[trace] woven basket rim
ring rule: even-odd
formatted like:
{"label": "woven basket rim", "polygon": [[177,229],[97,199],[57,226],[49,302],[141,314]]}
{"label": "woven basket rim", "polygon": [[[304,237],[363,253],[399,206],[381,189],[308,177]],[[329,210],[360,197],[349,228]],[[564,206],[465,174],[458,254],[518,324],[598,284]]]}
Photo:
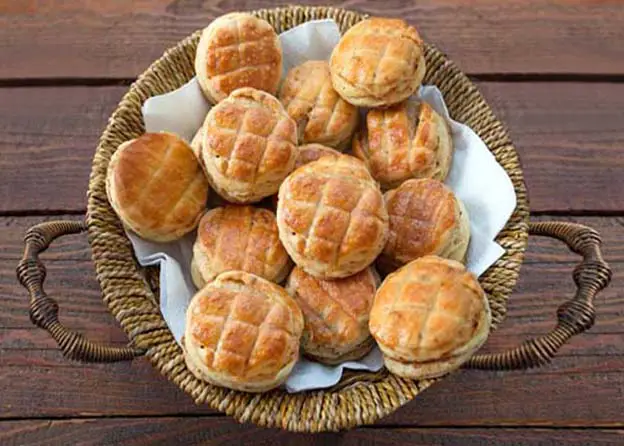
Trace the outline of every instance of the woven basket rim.
{"label": "woven basket rim", "polygon": [[[111,116],[95,152],[89,184],[87,218],[90,244],[103,299],[134,345],[145,350],[152,365],[199,403],[204,403],[241,421],[249,421],[262,426],[309,432],[346,429],[357,425],[373,423],[412,399],[437,380],[412,381],[396,377],[383,370],[376,374],[358,375],[345,379],[334,389],[291,394],[278,390],[259,395],[233,391],[209,385],[198,380],[188,371],[179,348],[160,313],[156,292],[144,270],[137,266],[130,243],[106,197],[105,180],[109,158],[120,143],[144,132],[140,105],[149,97],[171,91],[187,82],[192,75],[192,61],[200,30],[168,50],[133,83]],[[428,68],[426,83],[435,84],[442,91],[453,118],[468,125],[476,131],[511,178],[517,197],[517,208],[497,239],[506,252],[479,280],[488,294],[493,314],[493,329],[505,316],[506,302],[516,282],[527,244],[529,208],[522,171],[517,153],[504,126],[495,116],[473,83],[444,55],[431,45],[426,44]],[[343,31],[366,16],[360,13],[339,8],[288,6],[251,12],[265,19],[281,32],[295,25],[317,18],[334,18]]]}

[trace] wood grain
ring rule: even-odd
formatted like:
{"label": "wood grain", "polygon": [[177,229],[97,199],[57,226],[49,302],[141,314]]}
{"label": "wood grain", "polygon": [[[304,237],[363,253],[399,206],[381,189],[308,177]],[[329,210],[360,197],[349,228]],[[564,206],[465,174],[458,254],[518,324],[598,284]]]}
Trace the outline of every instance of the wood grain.
{"label": "wood grain", "polygon": [[375,444],[386,445],[398,444],[411,446],[436,444],[443,445],[460,444],[465,446],[482,445],[515,445],[519,444],[547,446],[565,444],[575,445],[598,444],[617,444],[624,441],[624,431],[598,429],[582,430],[578,429],[562,430],[531,428],[521,430],[500,428],[443,429],[429,428],[394,429],[382,428],[362,428],[347,432],[310,435],[290,433],[273,429],[258,429],[247,424],[242,425],[223,417],[200,418],[196,417],[167,417],[163,418],[135,418],[19,421],[0,422],[0,443],[5,444],[31,444],[48,445],[69,444],[108,445],[113,444],[136,445],[158,444],[211,445],[242,445],[246,444],[279,446],[295,444],[305,446],[336,444],[359,446]]}
{"label": "wood grain", "polygon": [[[0,0],[0,60],[11,61],[0,66],[0,303],[0,444],[202,444],[307,445],[430,444],[495,445],[624,444],[624,377],[624,242],[621,235],[624,224],[624,160],[622,156],[624,93],[624,10],[620,2],[521,0],[463,2],[459,0],[388,1],[350,0],[341,6],[380,15],[402,17],[416,25],[426,40],[434,43],[476,79],[486,99],[508,127],[521,156],[535,220],[557,219],[587,224],[602,232],[604,253],[615,271],[613,284],[597,298],[598,321],[591,331],[571,340],[548,367],[522,372],[461,371],[448,377],[376,425],[338,434],[300,435],[239,424],[204,407],[194,405],[189,397],[151,367],[146,359],[107,365],[81,364],[65,361],[50,336],[30,324],[26,291],[15,281],[15,266],[23,251],[22,237],[27,228],[41,221],[83,218],[91,159],[100,133],[128,84],[168,47],[224,12],[274,6],[271,0],[138,0],[133,2],[19,1]],[[575,292],[571,272],[579,258],[555,240],[533,237],[519,283],[509,302],[507,319],[483,347],[486,352],[499,352],[553,327],[557,306]],[[128,340],[101,300],[85,235],[77,235],[60,239],[42,258],[49,272],[45,290],[59,300],[63,322],[94,340],[123,346]],[[325,0],[310,0],[306,4],[324,4]],[[566,213],[587,215],[583,217],[559,216]]]}
{"label": "wood grain", "polygon": [[[28,229],[40,223],[57,220],[66,220],[79,221],[84,220],[84,216],[80,215],[43,215],[23,217],[0,217],[0,259],[12,260],[16,261],[20,259],[23,253],[24,247],[23,239]],[[42,255],[42,259],[69,260],[86,260],[90,259],[91,253],[86,234],[80,234],[76,235],[70,235],[59,238],[53,243],[51,248]]]}
{"label": "wood grain", "polygon": [[[446,426],[547,426],[570,427],[599,426],[608,427],[624,425],[621,414],[624,409],[624,402],[620,396],[624,378],[619,371],[624,365],[624,355],[612,355],[608,357],[590,356],[568,357],[559,358],[546,368],[522,372],[499,372],[463,371],[449,376],[385,419],[379,424],[409,426],[419,425]],[[86,365],[69,363],[53,351],[1,350],[0,382],[3,386],[0,418],[29,418],[97,416],[157,416],[204,413],[212,413],[207,406],[195,406],[189,397],[159,374],[142,358],[130,363],[103,365]]]}
{"label": "wood grain", "polygon": [[[573,295],[575,287],[572,277],[572,270],[578,258],[571,254],[570,259],[575,263],[553,263],[535,262],[536,257],[552,257],[545,252],[564,252],[562,246],[556,244],[543,250],[531,244],[526,255],[527,263],[522,267],[519,282],[508,303],[508,316],[502,329],[508,329],[516,336],[532,335],[545,332],[553,323],[557,306]],[[63,260],[44,254],[44,263],[48,272],[45,288],[49,295],[57,299],[61,307],[61,318],[70,326],[87,333],[95,340],[105,342],[124,342],[125,338],[116,331],[110,332],[108,328],[113,320],[101,300],[101,292],[95,278],[94,268],[91,259]],[[28,304],[27,293],[17,282],[14,271],[17,264],[17,259],[0,260],[0,299],[3,303],[3,310],[0,314],[0,329],[5,331],[3,346],[41,348],[37,340],[48,340],[31,323],[28,317]],[[610,334],[623,333],[624,273],[621,267],[624,263],[610,260],[607,251],[607,256],[614,271],[614,277],[610,286],[597,297],[597,323],[590,332],[596,334]],[[14,334],[10,334],[10,330],[20,330]],[[13,346],[9,339],[19,343]],[[53,343],[46,343],[49,347],[53,348]]]}
{"label": "wood grain", "polygon": [[[624,84],[597,83],[589,85],[574,83],[499,83],[481,82],[479,86],[494,109],[507,124],[521,156],[533,211],[543,212],[588,211],[624,211],[624,158],[619,155],[624,133],[620,111],[624,108]],[[0,212],[18,213],[60,211],[78,212],[86,207],[86,193],[92,156],[100,134],[110,114],[125,91],[125,87],[49,87],[0,89],[0,149],[0,176],[3,180],[0,184]]]}
{"label": "wood grain", "polygon": [[92,157],[100,134],[108,119],[124,92],[125,88],[119,87],[91,88],[75,87],[57,88],[14,88],[0,89],[0,145],[0,176],[3,180],[0,184],[0,194],[3,198],[0,211],[16,211],[31,210],[51,212],[59,210],[74,211],[86,208],[86,194]]}
{"label": "wood grain", "polygon": [[624,188],[624,159],[621,155],[621,150],[624,128],[621,123],[624,116],[618,103],[624,99],[624,84],[542,83],[531,82],[510,84],[492,83],[479,83],[479,87],[492,108],[508,127],[522,161],[532,210],[543,212],[554,210],[562,212],[579,210],[592,211],[610,211],[624,209],[624,197],[621,192]]}
{"label": "wood grain", "polygon": [[[624,405],[620,394],[624,384],[624,376],[618,372],[624,365],[624,333],[622,329],[622,263],[615,263],[615,281],[598,299],[598,323],[590,332],[576,338],[562,349],[560,356],[548,367],[527,372],[499,373],[467,371],[451,376],[384,421],[390,425],[494,426],[499,425],[610,426],[622,424],[621,415]],[[0,322],[0,388],[5,389],[0,404],[0,417],[140,416],[211,413],[206,407],[195,407],[188,397],[158,374],[144,359],[114,365],[87,365],[71,363],[62,358],[51,338],[44,332],[33,327],[28,320],[26,294],[13,278],[14,260],[2,260],[0,270],[0,299],[3,303]],[[575,290],[571,275],[572,264],[565,263],[535,263],[525,265],[521,280],[509,303],[509,316],[500,329],[491,336],[484,351],[499,351],[513,346],[526,337],[545,332],[553,325],[556,307]],[[87,260],[65,260],[53,259],[46,262],[48,272],[47,291],[59,300],[62,320],[94,340],[121,345],[126,342],[125,336],[101,302],[91,263]]]}
{"label": "wood grain", "polygon": [[[0,217],[0,259],[13,260],[18,261],[21,257],[24,249],[23,238],[26,232],[30,227],[43,222],[57,220],[83,220],[85,216],[77,215],[50,215],[22,217]],[[573,222],[589,226],[599,231],[603,242],[603,251],[608,261],[613,262],[624,262],[624,241],[621,235],[624,225],[624,217],[574,217],[541,215],[532,217],[532,221],[549,221],[553,220]],[[528,254],[525,260],[525,264],[538,263],[578,263],[579,257],[567,249],[564,244],[551,238],[530,236]],[[61,260],[90,260],[91,253],[86,234],[61,237],[54,242],[50,249],[42,255],[42,259]]]}
{"label": "wood grain", "polygon": [[[426,39],[445,51],[468,73],[547,73],[624,74],[624,48],[619,44],[624,38],[624,11],[618,2],[550,2],[545,0],[507,1],[482,0],[467,3],[460,0],[420,1],[389,0],[381,3],[364,0],[352,0],[342,5],[347,8],[384,16],[402,17],[416,25]],[[276,6],[272,0],[224,0],[217,2],[194,0],[142,0],[138,2],[87,2],[73,0],[62,2],[0,2],[0,59],[12,62],[0,65],[0,79],[40,78],[134,78],[170,46],[225,12]],[[312,5],[327,4],[325,0],[312,0],[304,3]]]}
{"label": "wood grain", "polygon": [[[608,262],[624,262],[624,241],[622,238],[622,232],[624,229],[624,218],[620,217],[580,217],[541,215],[531,217],[531,221],[562,221],[578,223],[591,227],[598,231],[602,240],[602,251]],[[573,253],[567,249],[563,243],[551,238],[533,236],[529,238],[528,254],[525,259],[525,263],[545,262],[568,263],[577,263],[579,259],[578,255]]]}

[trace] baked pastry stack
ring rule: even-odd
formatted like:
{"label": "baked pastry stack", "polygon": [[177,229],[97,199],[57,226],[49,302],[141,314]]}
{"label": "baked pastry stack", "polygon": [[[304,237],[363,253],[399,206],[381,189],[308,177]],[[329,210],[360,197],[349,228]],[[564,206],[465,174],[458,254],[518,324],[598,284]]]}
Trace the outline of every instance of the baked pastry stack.
{"label": "baked pastry stack", "polygon": [[[187,367],[198,378],[215,385],[251,392],[267,391],[284,383],[301,353],[314,361],[330,365],[360,359],[379,343],[387,369],[400,376],[417,379],[436,377],[460,366],[486,339],[490,323],[488,302],[475,277],[463,268],[470,237],[470,226],[465,206],[443,182],[450,171],[454,148],[449,124],[430,105],[410,98],[418,89],[426,73],[423,43],[415,29],[402,20],[373,18],[360,22],[345,33],[328,61],[310,60],[290,69],[280,86],[283,56],[279,39],[270,23],[249,14],[231,13],[217,19],[202,32],[195,58],[196,77],[205,96],[214,104],[190,144],[170,133],[147,134],[121,144],[110,162],[107,178],[108,199],[125,227],[150,241],[173,241],[198,228],[189,271],[198,290],[188,306],[183,346]],[[257,207],[267,196],[275,211]],[[377,270],[388,276],[380,287]],[[341,153],[350,149],[354,156]]]}

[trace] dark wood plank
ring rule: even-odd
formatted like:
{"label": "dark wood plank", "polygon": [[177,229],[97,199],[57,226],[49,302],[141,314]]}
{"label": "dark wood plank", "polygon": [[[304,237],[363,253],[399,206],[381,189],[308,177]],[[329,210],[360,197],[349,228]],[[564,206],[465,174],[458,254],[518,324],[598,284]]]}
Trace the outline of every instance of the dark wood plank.
{"label": "dark wood plank", "polygon": [[451,376],[427,391],[379,423],[391,425],[456,425],[463,426],[480,425],[497,426],[501,425],[514,426],[623,426],[621,415],[624,405],[617,389],[624,383],[618,376],[623,356],[611,356],[603,358],[589,357],[560,357],[549,366],[542,369],[520,372],[499,372],[465,371]]}
{"label": "dark wood plank", "polygon": [[[616,274],[613,285],[598,298],[598,321],[592,331],[576,338],[562,349],[560,356],[548,367],[523,373],[492,373],[468,371],[451,376],[383,422],[397,425],[458,425],[465,426],[511,424],[553,425],[557,426],[620,425],[624,401],[620,396],[624,378],[618,371],[624,367],[624,333],[622,329],[622,297],[621,262],[614,265]],[[27,314],[27,299],[24,291],[13,278],[14,260],[0,261],[0,301],[4,302],[0,322],[0,386],[3,390],[0,417],[53,417],[130,415],[134,416],[210,412],[206,407],[196,408],[188,397],[162,377],[143,359],[128,363],[109,365],[86,365],[70,363],[63,359],[48,335],[30,324]],[[556,308],[574,289],[570,274],[573,265],[565,263],[526,264],[518,288],[510,300],[508,320],[491,337],[484,351],[497,351],[514,346],[523,338],[547,331],[552,325]],[[60,300],[62,320],[95,340],[121,345],[126,337],[103,306],[90,262],[86,260],[51,260],[47,262],[48,272],[47,291]]]}
{"label": "dark wood plank", "polygon": [[458,429],[423,428],[399,429],[377,428],[361,428],[342,433],[298,434],[272,429],[259,429],[247,424],[240,424],[223,417],[200,418],[196,417],[164,418],[76,419],[72,420],[36,420],[0,422],[0,441],[4,444],[31,444],[44,445],[71,444],[107,445],[112,444],[137,445],[158,444],[211,445],[234,444],[275,445],[324,445],[333,444],[361,446],[375,444],[428,445],[435,444],[442,445],[461,444],[466,446],[477,445],[537,445],[544,446],[566,444],[576,445],[597,444],[620,444],[624,439],[624,432],[620,430],[591,429],[583,430],[576,429],[562,430],[531,428],[524,429],[484,428]]}
{"label": "dark wood plank", "polygon": [[[568,217],[544,215],[532,217],[533,221],[567,221],[586,225],[594,228],[600,232],[603,242],[603,250],[609,262],[624,262],[624,241],[621,236],[624,225],[624,217]],[[85,217],[81,215],[60,215],[54,216],[0,217],[0,259],[17,260],[21,258],[24,249],[23,240],[24,235],[30,227],[42,222],[56,220],[81,220]],[[576,263],[580,260],[577,255],[569,251],[561,242],[545,237],[530,237],[528,254],[525,260],[525,264],[538,263]],[[91,254],[86,235],[72,235],[60,238],[55,241],[50,249],[43,254],[42,259],[63,260],[89,260]]]}
{"label": "dark wood plank", "polygon": [[[624,242],[622,239],[622,232],[624,229],[624,218],[620,217],[580,217],[558,216],[541,215],[531,217],[531,221],[562,221],[578,223],[594,228],[599,232],[602,240],[602,250],[605,257],[609,262],[624,262]],[[580,260],[577,255],[568,250],[562,242],[550,238],[533,236],[529,238],[528,256],[524,259],[526,263],[546,262],[567,263],[576,263]]]}
{"label": "dark wood plank", "polygon": [[[451,375],[423,393],[419,397],[380,422],[381,424],[408,426],[420,425],[447,426],[521,426],[525,425],[546,426],[624,426],[621,416],[624,404],[620,395],[624,380],[620,371],[624,365],[624,356],[613,355],[608,357],[586,356],[559,358],[547,368],[522,372],[498,372],[464,371]],[[0,350],[0,382],[3,386],[0,418],[102,416],[155,416],[202,413],[212,413],[207,406],[195,406],[187,395],[158,374],[145,360],[109,365],[86,365],[69,363],[52,351],[32,351]]]}
{"label": "dark wood plank", "polygon": [[3,105],[0,109],[0,176],[3,180],[0,184],[0,196],[3,197],[0,211],[21,211],[26,210],[49,211],[65,210],[78,211],[86,208],[86,194],[92,157],[100,134],[124,92],[125,87],[112,87],[96,88],[76,87],[58,88],[14,88],[0,89],[0,101]]}
{"label": "dark wood plank", "polygon": [[[557,306],[573,295],[575,288],[572,278],[573,263],[536,263],[532,260],[539,254],[531,246],[527,255],[527,263],[522,268],[519,282],[509,301],[507,318],[503,326],[511,330],[517,336],[540,333],[546,331],[553,323]],[[95,277],[92,262],[88,259],[66,261],[50,259],[44,262],[48,271],[45,287],[47,292],[59,301],[61,308],[61,316],[68,325],[87,333],[96,340],[106,342],[124,342],[117,331],[110,332],[111,318],[100,298],[101,293]],[[26,348],[39,348],[53,344],[38,344],[47,339],[31,324],[27,314],[28,308],[27,292],[17,283],[15,276],[16,259],[0,260],[0,299],[3,303],[3,310],[0,314],[0,330],[4,331],[5,340],[14,340],[3,344],[5,348],[9,347]],[[622,307],[624,301],[622,263],[612,263],[614,278],[612,283],[597,299],[597,323],[590,333],[611,334],[624,333]]]}
{"label": "dark wood plank", "polygon": [[[23,238],[27,230],[31,227],[40,223],[57,220],[70,220],[79,221],[84,220],[84,215],[61,215],[47,216],[12,217],[0,217],[0,259],[4,259],[17,260],[21,258],[24,248]],[[86,234],[82,235],[72,235],[61,237],[54,242],[51,248],[42,255],[42,259],[69,260],[86,260],[90,259],[91,251],[88,243]]]}
{"label": "dark wood plank", "polygon": [[[621,111],[624,106],[624,84],[597,83],[588,88],[585,84],[569,83],[482,83],[478,84],[495,110],[506,122],[516,142],[523,164],[533,211],[624,211],[624,161],[619,152],[624,133],[621,123]],[[99,136],[110,114],[125,91],[125,87],[56,87],[42,88],[0,88],[0,103],[6,106],[0,108],[0,177],[4,178],[0,185],[0,212],[56,211],[61,210],[80,211],[86,207],[86,192],[92,156]]]}
{"label": "dark wood plank", "polygon": [[[620,124],[624,118],[621,106],[617,105],[624,97],[624,84],[600,84],[531,82],[510,84],[490,83],[479,83],[480,88],[495,112],[507,125],[521,157],[532,210],[544,212],[550,210],[564,211],[579,210],[610,211],[624,209],[624,198],[620,192],[624,187],[624,159],[621,155],[621,144],[623,128]],[[620,98],[613,98],[610,94],[617,94]]]}
{"label": "dark wood plank", "polygon": [[[495,2],[488,0],[467,3],[460,0],[426,1],[391,0],[380,3],[367,0],[351,0],[344,7],[376,15],[402,17],[416,25],[426,39],[443,49],[469,73],[553,73],[624,74],[624,49],[618,43],[624,39],[622,25],[624,11],[618,2],[594,2],[586,1],[554,3],[543,0]],[[268,0],[228,0],[217,2],[206,2],[191,0],[159,0],[128,2],[83,2],[76,0],[61,2],[13,2],[6,0],[0,3],[0,59],[12,61],[0,67],[0,79],[76,77],[81,78],[134,78],[170,46],[225,12],[275,6],[275,2]],[[305,3],[312,5],[327,4],[325,0],[312,0]]]}
{"label": "dark wood plank", "polygon": [[145,359],[113,364],[80,364],[67,361],[56,350],[0,350],[0,383],[4,392],[0,401],[0,418],[16,418],[48,416],[55,417],[176,414],[183,413],[212,413],[208,406],[196,406],[190,397],[158,373]]}

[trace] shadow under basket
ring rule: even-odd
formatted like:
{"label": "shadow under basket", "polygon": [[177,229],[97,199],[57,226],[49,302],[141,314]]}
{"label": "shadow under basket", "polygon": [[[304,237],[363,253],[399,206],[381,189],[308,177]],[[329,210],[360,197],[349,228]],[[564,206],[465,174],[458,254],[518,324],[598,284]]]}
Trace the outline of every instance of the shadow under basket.
{"label": "shadow under basket", "polygon": [[[335,387],[290,395],[281,389],[262,394],[251,394],[213,386],[195,378],[186,367],[181,347],[176,343],[159,310],[158,268],[141,268],[135,260],[131,244],[107,199],[105,188],[105,178],[110,157],[121,143],[145,133],[141,107],[147,98],[169,92],[182,86],[194,76],[194,57],[200,34],[199,30],[170,49],[147,69],[130,88],[112,115],[95,152],[89,184],[86,222],[56,221],[35,225],[26,235],[24,256],[17,269],[19,279],[30,293],[32,322],[52,334],[66,358],[86,362],[114,362],[145,356],[157,370],[187,393],[199,404],[206,404],[243,422],[251,422],[261,426],[308,432],[333,431],[373,423],[414,398],[438,379],[415,381],[396,377],[383,368],[380,372],[348,372]],[[593,326],[595,313],[593,302],[596,293],[608,285],[612,273],[600,254],[600,237],[593,229],[577,224],[558,222],[529,223],[529,206],[518,155],[503,124],[497,119],[473,83],[442,52],[426,44],[427,75],[423,83],[436,85],[442,93],[452,118],[469,126],[479,135],[511,178],[517,197],[517,208],[496,239],[506,252],[480,279],[492,309],[492,330],[505,318],[507,300],[517,280],[529,234],[559,238],[584,259],[572,272],[577,288],[575,296],[558,308],[556,325],[548,334],[527,341],[516,348],[497,354],[476,354],[465,364],[465,368],[496,370],[523,369],[547,364],[564,342]],[[57,303],[42,290],[46,270],[37,257],[58,236],[87,231],[103,300],[129,337],[128,347],[111,347],[94,343],[59,323]],[[367,16],[338,8],[289,6],[252,12],[269,22],[278,33],[310,20],[328,18],[336,20],[342,32]]]}

